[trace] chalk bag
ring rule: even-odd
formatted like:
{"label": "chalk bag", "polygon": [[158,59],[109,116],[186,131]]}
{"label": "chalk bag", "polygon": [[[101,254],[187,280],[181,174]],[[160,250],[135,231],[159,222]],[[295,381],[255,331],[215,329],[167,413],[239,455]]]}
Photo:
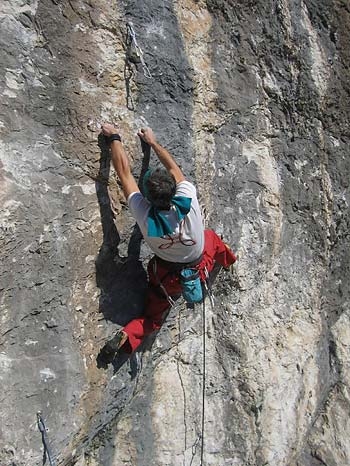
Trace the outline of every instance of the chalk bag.
{"label": "chalk bag", "polygon": [[180,280],[182,288],[182,294],[187,303],[197,303],[203,301],[203,292],[201,282],[199,276],[199,271],[195,269],[185,268],[180,273]]}

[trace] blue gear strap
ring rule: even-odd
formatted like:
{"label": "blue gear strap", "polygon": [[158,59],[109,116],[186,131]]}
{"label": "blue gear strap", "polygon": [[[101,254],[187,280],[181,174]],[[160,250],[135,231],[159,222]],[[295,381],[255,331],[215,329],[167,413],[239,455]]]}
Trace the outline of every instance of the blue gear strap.
{"label": "blue gear strap", "polygon": [[[149,237],[162,237],[166,235],[170,235],[174,233],[174,232],[166,216],[159,210],[155,206],[151,206],[148,215],[148,233],[147,233]],[[174,196],[171,201],[171,204],[175,206],[179,223],[187,215],[190,210],[191,204],[192,199],[187,197],[181,196]]]}

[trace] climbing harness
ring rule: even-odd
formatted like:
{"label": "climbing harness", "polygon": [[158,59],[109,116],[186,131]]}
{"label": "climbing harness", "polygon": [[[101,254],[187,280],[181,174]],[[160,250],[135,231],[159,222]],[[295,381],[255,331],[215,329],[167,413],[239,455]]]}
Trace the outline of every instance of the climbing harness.
{"label": "climbing harness", "polygon": [[46,462],[46,458],[48,458],[50,466],[54,466],[54,461],[53,463],[52,457],[48,444],[47,434],[47,430],[43,419],[41,411],[37,411],[37,422],[38,428],[41,433],[42,437],[42,442],[44,447],[43,458],[43,464],[47,463]]}
{"label": "climbing harness", "polygon": [[172,263],[172,267],[168,271],[165,276],[160,279],[157,273],[157,261],[164,264],[168,262],[158,258],[159,259],[153,261],[152,270],[157,282],[157,286],[161,289],[162,293],[166,298],[171,308],[175,303],[175,301],[169,294],[162,282],[170,275],[175,273],[178,277],[179,283],[181,286],[181,293],[186,302],[190,304],[202,302],[203,298],[203,291],[198,268],[196,266],[200,263],[202,256],[200,258],[190,263]]}
{"label": "climbing harness", "polygon": [[138,64],[136,63],[141,63],[143,69],[143,73],[146,78],[151,79],[153,77],[145,61],[143,56],[143,52],[141,48],[138,44],[135,31],[134,31],[132,23],[128,21],[127,25],[128,41],[127,40],[128,50],[128,60],[133,63]]}

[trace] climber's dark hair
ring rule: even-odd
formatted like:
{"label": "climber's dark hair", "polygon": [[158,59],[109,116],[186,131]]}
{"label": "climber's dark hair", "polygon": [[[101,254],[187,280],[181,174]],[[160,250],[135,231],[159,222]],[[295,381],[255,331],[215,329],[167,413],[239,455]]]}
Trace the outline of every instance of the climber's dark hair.
{"label": "climber's dark hair", "polygon": [[175,195],[176,189],[176,182],[174,176],[167,171],[166,169],[162,168],[156,168],[150,175],[146,182],[147,194],[148,199],[154,206],[160,210],[169,210],[171,205],[171,198]]}

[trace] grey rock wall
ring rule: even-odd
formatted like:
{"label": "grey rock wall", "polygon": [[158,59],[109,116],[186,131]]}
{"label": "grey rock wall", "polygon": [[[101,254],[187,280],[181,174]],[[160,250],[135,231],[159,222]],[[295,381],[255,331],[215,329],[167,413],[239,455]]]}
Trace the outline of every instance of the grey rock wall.
{"label": "grey rock wall", "polygon": [[[349,7],[345,1],[263,1],[181,0],[173,1],[21,0],[0,3],[0,169],[1,188],[0,237],[1,250],[0,287],[1,330],[0,347],[1,411],[0,466],[42,465],[43,446],[35,415],[42,410],[54,464],[83,466],[162,465],[316,466],[349,465],[349,265]],[[220,232],[240,255],[233,275],[221,273],[214,284],[215,303],[189,309],[180,301],[170,313],[159,334],[148,338],[132,359],[105,367],[100,350],[116,329],[141,312],[149,254],[133,224],[98,130],[102,121],[118,122],[137,178],[155,158],[143,152],[135,131],[148,123],[197,185],[206,225]],[[141,64],[130,64],[126,23],[132,23],[152,78],[145,77]]]}

